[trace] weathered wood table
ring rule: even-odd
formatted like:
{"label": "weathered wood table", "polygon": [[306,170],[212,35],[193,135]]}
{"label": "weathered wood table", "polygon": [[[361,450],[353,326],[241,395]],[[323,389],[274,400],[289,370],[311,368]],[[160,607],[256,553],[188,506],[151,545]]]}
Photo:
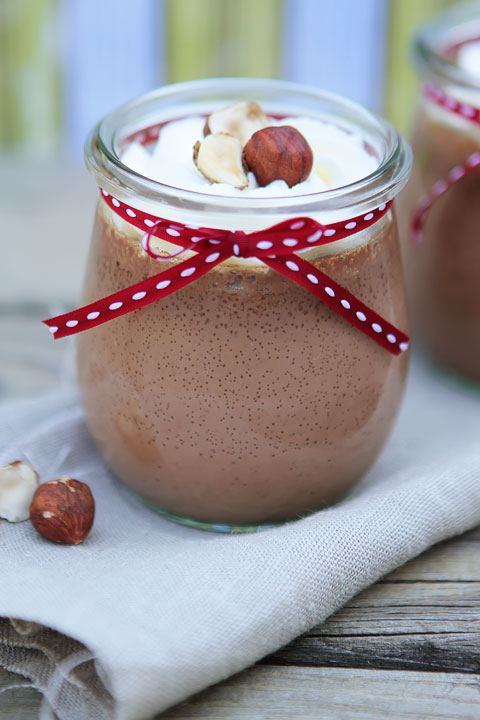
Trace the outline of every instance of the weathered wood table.
{"label": "weathered wood table", "polygon": [[[162,715],[163,720],[207,718],[211,720],[425,720],[480,720],[480,529],[435,547],[366,590],[326,622],[252,668],[204,692]],[[68,346],[52,342],[39,322],[41,318],[69,303],[76,292],[87,242],[94,190],[78,171],[54,168],[11,168],[1,171],[0,218],[5,238],[15,238],[15,243],[3,244],[0,287],[0,400],[72,382]],[[22,688],[0,694],[0,720],[32,720],[38,716],[39,696],[33,689]],[[30,204],[20,203],[20,189],[26,189]]]}

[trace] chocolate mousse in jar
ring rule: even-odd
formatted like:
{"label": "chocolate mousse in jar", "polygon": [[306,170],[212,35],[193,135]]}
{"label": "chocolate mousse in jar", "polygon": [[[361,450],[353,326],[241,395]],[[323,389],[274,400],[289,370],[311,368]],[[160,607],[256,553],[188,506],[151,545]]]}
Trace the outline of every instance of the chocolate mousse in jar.
{"label": "chocolate mousse in jar", "polygon": [[445,13],[434,23],[420,32],[415,42],[416,63],[423,82],[412,142],[415,160],[411,181],[402,199],[410,223],[404,244],[406,259],[412,323],[418,340],[436,361],[446,368],[476,383],[480,383],[480,171],[480,16],[480,3]]}
{"label": "chocolate mousse in jar", "polygon": [[407,181],[411,163],[409,147],[391,126],[358,105],[333,95],[279,81],[221,79],[169,86],[135,101],[110,114],[92,131],[86,146],[87,163],[101,188],[84,286],[84,308],[46,322],[56,337],[77,333],[79,383],[89,431],[115,475],[158,511],[189,526],[242,532],[294,519],[319,509],[342,497],[367,471],[383,447],[401,402],[407,368],[408,344],[404,286],[393,199]]}

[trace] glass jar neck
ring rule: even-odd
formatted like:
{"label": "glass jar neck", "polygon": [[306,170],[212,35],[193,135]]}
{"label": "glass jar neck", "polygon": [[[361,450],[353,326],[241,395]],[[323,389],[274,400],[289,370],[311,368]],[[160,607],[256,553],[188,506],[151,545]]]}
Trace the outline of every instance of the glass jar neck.
{"label": "glass jar neck", "polygon": [[[279,81],[228,78],[193,82],[168,86],[128,103],[103,119],[90,133],[85,146],[86,163],[100,186],[123,202],[160,217],[173,217],[186,224],[208,213],[208,226],[252,230],[273,225],[290,217],[306,215],[326,224],[367,212],[392,199],[407,182],[411,165],[411,152],[408,145],[392,126],[358,105],[331,94]],[[360,133],[366,146],[378,161],[378,166],[371,174],[350,185],[319,193],[284,197],[238,198],[208,195],[169,186],[137,174],[121,162],[121,149],[132,134],[153,125],[193,114],[207,114],[217,107],[243,99],[256,99],[269,114],[304,116],[328,121],[347,131]]]}
{"label": "glass jar neck", "polygon": [[458,51],[462,46],[472,42],[480,42],[480,2],[450,9],[439,15],[436,21],[421,29],[415,38],[413,46],[415,64],[420,74],[424,80],[430,82],[437,87],[454,95],[458,95],[462,98],[476,99],[477,105],[480,106],[480,78],[470,73],[459,65],[457,61]]}

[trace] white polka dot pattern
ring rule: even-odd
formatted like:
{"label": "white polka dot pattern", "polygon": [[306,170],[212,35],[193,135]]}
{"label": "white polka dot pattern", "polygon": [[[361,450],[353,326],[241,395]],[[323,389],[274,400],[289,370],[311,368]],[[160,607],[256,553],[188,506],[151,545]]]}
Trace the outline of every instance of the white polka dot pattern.
{"label": "white polka dot pattern", "polygon": [[318,241],[322,236],[323,235],[323,231],[322,230],[318,230],[307,238],[307,242],[310,243],[314,243]]}
{"label": "white polka dot pattern", "polygon": [[190,267],[181,271],[180,274],[181,277],[189,277],[189,276],[194,274],[196,269],[195,267]]}
{"label": "white polka dot pattern", "polygon": [[[391,353],[398,354],[408,349],[408,337],[311,264],[296,253],[315,244],[322,244],[338,240],[363,230],[380,219],[390,209],[391,201],[363,215],[324,226],[307,217],[292,219],[263,230],[249,234],[242,232],[176,224],[134,209],[102,190],[103,201],[120,217],[143,231],[142,249],[153,258],[170,264],[166,270],[104,299],[64,315],[44,321],[56,338],[85,330],[156,301],[178,290],[208,272],[211,268],[232,256],[246,257],[257,256],[267,265],[306,288],[336,312]],[[167,240],[179,249],[169,255],[156,253],[149,244],[152,237]],[[171,260],[187,250],[195,252],[195,258],[177,262]],[[218,248],[212,253],[212,244]]]}
{"label": "white polka dot pattern", "polygon": [[480,109],[470,105],[459,102],[446,94],[441,90],[430,83],[426,83],[424,86],[424,91],[427,97],[438,105],[475,123],[480,125]]}

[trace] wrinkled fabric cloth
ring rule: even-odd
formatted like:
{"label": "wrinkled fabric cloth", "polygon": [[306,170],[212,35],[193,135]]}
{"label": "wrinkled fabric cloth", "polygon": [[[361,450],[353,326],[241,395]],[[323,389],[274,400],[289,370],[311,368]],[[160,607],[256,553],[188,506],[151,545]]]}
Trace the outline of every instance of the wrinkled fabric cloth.
{"label": "wrinkled fabric cloth", "polygon": [[242,669],[324,620],[358,592],[433,544],[480,524],[480,392],[459,384],[418,361],[413,364],[402,409],[391,439],[370,472],[349,496],[337,505],[291,524],[249,535],[219,535],[179,526],[157,515],[115,480],[91,443],[77,399],[53,394],[0,407],[0,463],[24,458],[37,469],[43,482],[61,474],[89,482],[97,500],[96,524],[88,540],[80,546],[59,546],[42,539],[28,522],[13,525],[0,520],[0,692],[12,686],[32,684],[44,694],[41,717],[63,720],[134,720],[148,718],[200,690]]}

